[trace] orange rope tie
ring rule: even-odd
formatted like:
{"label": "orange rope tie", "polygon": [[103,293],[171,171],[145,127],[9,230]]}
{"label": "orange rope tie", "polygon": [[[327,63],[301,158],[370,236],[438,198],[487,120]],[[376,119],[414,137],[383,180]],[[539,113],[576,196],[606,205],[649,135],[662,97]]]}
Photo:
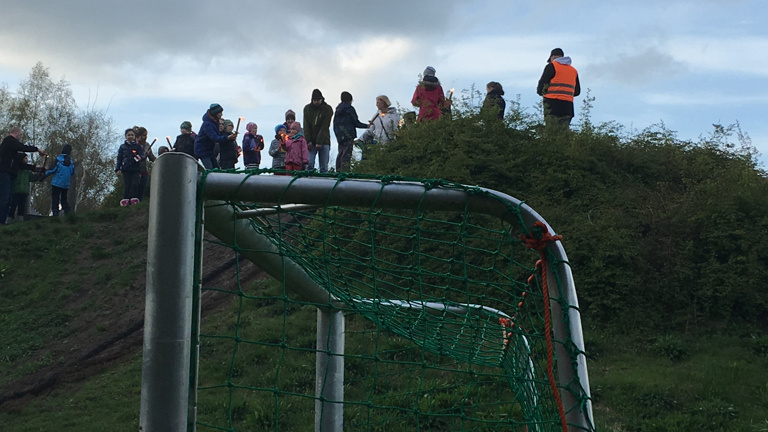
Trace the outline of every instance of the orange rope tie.
{"label": "orange rope tie", "polygon": [[542,264],[542,290],[545,306],[544,310],[545,318],[545,335],[547,347],[547,376],[557,404],[562,428],[564,432],[568,431],[565,413],[561,397],[555,379],[553,369],[554,358],[552,337],[551,334],[551,318],[550,301],[547,277],[548,263],[544,251],[548,243],[560,240],[562,240],[562,236],[558,235],[553,236],[549,233],[545,224],[540,221],[536,221],[533,228],[539,228],[542,232],[541,237],[537,239],[533,234],[521,237],[526,247],[538,251],[540,255],[540,261]]}

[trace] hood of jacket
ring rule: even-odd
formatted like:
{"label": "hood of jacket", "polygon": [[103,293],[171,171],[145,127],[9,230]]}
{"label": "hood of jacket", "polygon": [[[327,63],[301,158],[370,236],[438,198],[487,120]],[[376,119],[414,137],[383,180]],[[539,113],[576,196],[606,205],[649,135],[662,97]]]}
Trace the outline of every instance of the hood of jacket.
{"label": "hood of jacket", "polygon": [[71,159],[70,155],[66,154],[59,154],[61,155],[57,156],[57,160],[63,164],[65,166],[70,166],[72,162]]}
{"label": "hood of jacket", "polygon": [[571,58],[567,56],[563,57],[560,57],[553,60],[555,62],[559,63],[563,65],[571,65]]}

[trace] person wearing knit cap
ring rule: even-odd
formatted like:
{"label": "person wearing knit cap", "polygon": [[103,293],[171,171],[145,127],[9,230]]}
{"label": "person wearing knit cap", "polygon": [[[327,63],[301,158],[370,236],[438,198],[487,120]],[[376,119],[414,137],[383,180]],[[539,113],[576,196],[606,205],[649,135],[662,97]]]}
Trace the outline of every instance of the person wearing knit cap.
{"label": "person wearing knit cap", "polygon": [[67,144],[63,146],[61,154],[56,159],[57,163],[53,168],[45,172],[43,178],[53,175],[51,183],[51,197],[52,201],[51,208],[53,216],[59,216],[60,210],[67,214],[70,212],[68,201],[68,191],[72,177],[75,173],[75,164],[71,157],[71,145]]}
{"label": "person wearing knit cap", "polygon": [[340,96],[341,102],[337,105],[333,121],[333,127],[338,145],[338,153],[336,161],[336,172],[345,172],[349,171],[354,142],[357,137],[357,128],[367,128],[366,124],[361,122],[355,109],[352,105],[353,97],[349,92],[343,91]]}
{"label": "person wearing knit cap", "polygon": [[[227,139],[226,141],[219,143],[219,167],[222,169],[234,169],[239,157],[239,153],[237,143],[235,139]],[[229,119],[224,119],[223,123],[224,133],[229,136],[233,135],[233,133],[235,126],[233,122]]]}
{"label": "person wearing knit cap", "polygon": [[566,56],[561,48],[556,48],[551,51],[545,67],[537,86],[537,94],[543,97],[543,103],[545,124],[560,124],[569,126],[574,115],[574,97],[580,95],[580,84],[577,70],[571,64],[571,58]]}
{"label": "person wearing knit cap", "polygon": [[203,122],[195,139],[194,145],[195,157],[198,158],[206,169],[218,168],[218,164],[216,160],[215,147],[218,142],[220,144],[228,140],[233,140],[237,138],[237,132],[230,134],[220,133],[219,122],[222,117],[223,109],[219,104],[213,103],[202,117]]}
{"label": "person wearing knit cap", "polygon": [[304,135],[308,145],[309,170],[315,169],[315,160],[319,157],[319,172],[324,173],[328,171],[328,166],[331,140],[330,135],[330,127],[333,114],[333,108],[325,102],[325,100],[319,89],[314,89],[311,98],[311,103],[306,105],[303,111],[304,131]]}
{"label": "person wearing knit cap", "polygon": [[194,143],[196,135],[192,130],[191,122],[187,121],[183,121],[180,126],[180,135],[177,136],[174,144],[173,145],[173,151],[182,152],[194,157],[195,156],[194,147]]}
{"label": "person wearing knit cap", "polygon": [[284,146],[286,150],[285,161],[285,169],[288,171],[299,171],[304,170],[308,163],[308,145],[299,122],[293,122],[288,131],[288,137],[285,139]]}
{"label": "person wearing knit cap", "polygon": [[272,169],[285,169],[285,160],[286,150],[284,146],[285,139],[287,138],[287,127],[283,124],[279,124],[274,128],[275,136],[271,143],[269,150],[269,153],[272,158]]}
{"label": "person wearing knit cap", "polygon": [[412,105],[419,108],[417,120],[420,122],[426,119],[439,119],[442,115],[444,111],[448,111],[451,105],[451,101],[446,99],[442,88],[439,81],[435,75],[437,70],[429,65],[424,71],[422,79],[417,86],[415,90],[411,101]]}
{"label": "person wearing knit cap", "polygon": [[245,169],[258,169],[261,161],[261,155],[260,151],[264,149],[264,140],[262,136],[257,134],[258,128],[257,124],[253,122],[249,122],[246,126],[246,133],[243,138],[242,145]]}

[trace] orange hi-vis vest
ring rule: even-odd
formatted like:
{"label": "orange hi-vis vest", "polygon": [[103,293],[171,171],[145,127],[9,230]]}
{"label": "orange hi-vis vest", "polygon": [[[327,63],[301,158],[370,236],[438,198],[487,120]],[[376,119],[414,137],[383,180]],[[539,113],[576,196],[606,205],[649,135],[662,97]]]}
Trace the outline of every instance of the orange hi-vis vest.
{"label": "orange hi-vis vest", "polygon": [[563,100],[573,102],[574,98],[575,87],[577,76],[577,70],[573,67],[569,65],[564,65],[554,61],[551,63],[555,69],[555,75],[549,83],[544,95],[545,98]]}

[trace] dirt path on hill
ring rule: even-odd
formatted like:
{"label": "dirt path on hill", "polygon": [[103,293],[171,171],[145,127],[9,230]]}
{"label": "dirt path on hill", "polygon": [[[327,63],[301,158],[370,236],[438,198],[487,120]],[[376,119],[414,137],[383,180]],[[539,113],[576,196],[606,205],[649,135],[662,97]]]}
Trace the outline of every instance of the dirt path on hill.
{"label": "dirt path on hill", "polygon": [[[118,296],[112,297],[97,310],[89,310],[85,313],[80,313],[68,324],[76,330],[66,339],[55,342],[36,353],[30,361],[47,358],[58,359],[54,363],[3,387],[0,391],[0,411],[15,411],[25,406],[30,400],[49,393],[63,384],[77,382],[101,372],[111,366],[138,353],[142,349],[145,302],[145,272],[136,276],[133,283]],[[206,242],[203,264],[203,287],[214,287],[230,290],[237,290],[236,264],[231,250],[214,243]],[[222,307],[231,296],[220,291],[204,291],[202,298],[202,312],[203,316]],[[268,274],[246,260],[240,260],[240,277],[243,282],[265,279]],[[76,308],[76,304],[82,304],[95,287],[83,290],[69,307]]]}

